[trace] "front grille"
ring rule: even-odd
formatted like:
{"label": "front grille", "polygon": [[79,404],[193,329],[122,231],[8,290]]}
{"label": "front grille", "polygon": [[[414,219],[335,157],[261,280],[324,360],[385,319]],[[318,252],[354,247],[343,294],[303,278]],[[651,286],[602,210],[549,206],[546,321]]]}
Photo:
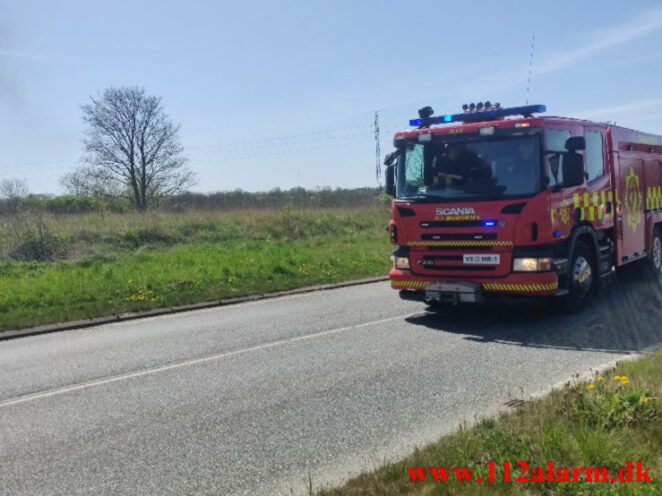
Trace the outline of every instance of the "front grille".
{"label": "front grille", "polygon": [[469,240],[473,241],[476,240],[493,240],[497,238],[497,233],[442,233],[440,234],[425,234],[421,235],[421,240],[436,240],[434,241],[445,240],[467,241]]}
{"label": "front grille", "polygon": [[427,260],[434,261],[438,260],[445,261],[462,261],[463,259],[463,255],[424,255],[422,260]]}
{"label": "front grille", "polygon": [[461,245],[456,246],[428,246],[427,249],[429,251],[454,251],[454,252],[466,250],[477,251],[490,251],[495,247],[489,246],[479,246]]}
{"label": "front grille", "polygon": [[451,271],[478,271],[482,272],[487,271],[495,271],[497,266],[475,266],[471,265],[467,266],[459,265],[422,265],[421,267],[426,270]]}
{"label": "front grille", "polygon": [[426,221],[420,222],[420,228],[434,228],[455,227],[459,228],[472,227],[482,227],[482,221],[478,220],[469,220],[465,221]]}

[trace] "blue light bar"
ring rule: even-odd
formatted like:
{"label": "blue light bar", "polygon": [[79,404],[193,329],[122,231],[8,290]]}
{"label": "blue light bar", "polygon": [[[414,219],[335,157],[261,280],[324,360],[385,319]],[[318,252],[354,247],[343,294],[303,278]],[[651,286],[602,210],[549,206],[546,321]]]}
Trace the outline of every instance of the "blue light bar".
{"label": "blue light bar", "polygon": [[484,227],[494,227],[497,225],[497,221],[495,220],[485,220],[481,222]]}
{"label": "blue light bar", "polygon": [[414,119],[409,121],[410,126],[420,126],[429,127],[429,125],[456,122],[463,122],[465,123],[490,121],[509,116],[521,115],[524,116],[530,116],[535,113],[541,113],[546,111],[546,105],[530,105],[526,106],[507,108],[502,108],[484,111],[430,117],[425,119]]}

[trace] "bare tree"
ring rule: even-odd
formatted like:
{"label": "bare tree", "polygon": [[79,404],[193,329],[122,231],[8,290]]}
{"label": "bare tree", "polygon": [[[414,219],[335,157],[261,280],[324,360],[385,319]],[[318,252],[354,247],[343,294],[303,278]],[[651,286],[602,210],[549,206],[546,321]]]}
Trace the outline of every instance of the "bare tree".
{"label": "bare tree", "polygon": [[182,155],[183,149],[178,136],[180,125],[174,125],[165,113],[160,97],[148,96],[143,88],[131,87],[111,87],[102,92],[97,98],[91,97],[91,103],[82,107],[84,121],[88,126],[84,143],[87,154],[84,159],[89,165],[84,174],[95,181],[114,181],[124,186],[124,190],[136,209],[145,210],[158,198],[175,194],[194,184],[194,174],[184,167],[186,160]]}
{"label": "bare tree", "polygon": [[59,182],[67,194],[79,196],[108,197],[123,197],[128,190],[123,183],[116,179],[104,169],[97,168],[93,166],[88,165],[80,167],[73,171],[65,174],[60,178]]}
{"label": "bare tree", "polygon": [[29,192],[26,181],[17,179],[4,179],[0,184],[0,198],[4,199],[9,213],[14,214],[18,212],[21,202],[28,196]]}

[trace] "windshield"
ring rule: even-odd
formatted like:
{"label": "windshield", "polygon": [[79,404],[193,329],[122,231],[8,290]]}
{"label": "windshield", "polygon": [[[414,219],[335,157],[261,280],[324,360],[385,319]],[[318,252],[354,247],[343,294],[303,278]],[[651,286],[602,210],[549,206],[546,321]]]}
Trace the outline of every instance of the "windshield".
{"label": "windshield", "polygon": [[538,135],[516,137],[480,139],[473,141],[444,141],[425,143],[409,143],[404,146],[397,165],[396,197],[408,199],[432,198],[436,201],[456,201],[464,199],[492,199],[531,196],[540,190],[541,163],[540,142]]}

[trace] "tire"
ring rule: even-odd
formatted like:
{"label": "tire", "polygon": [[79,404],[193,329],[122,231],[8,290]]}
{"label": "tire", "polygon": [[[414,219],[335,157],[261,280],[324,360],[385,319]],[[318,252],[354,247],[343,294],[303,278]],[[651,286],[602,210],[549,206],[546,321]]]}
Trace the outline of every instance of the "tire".
{"label": "tire", "polygon": [[648,261],[651,274],[656,281],[660,284],[662,284],[662,231],[660,227],[656,226],[653,232],[653,237]]}
{"label": "tire", "polygon": [[578,241],[576,244],[570,260],[568,278],[569,276],[569,294],[564,297],[563,305],[565,310],[571,312],[578,311],[587,305],[591,300],[595,292],[596,282],[598,275],[596,271],[594,258],[588,246],[583,241]]}

